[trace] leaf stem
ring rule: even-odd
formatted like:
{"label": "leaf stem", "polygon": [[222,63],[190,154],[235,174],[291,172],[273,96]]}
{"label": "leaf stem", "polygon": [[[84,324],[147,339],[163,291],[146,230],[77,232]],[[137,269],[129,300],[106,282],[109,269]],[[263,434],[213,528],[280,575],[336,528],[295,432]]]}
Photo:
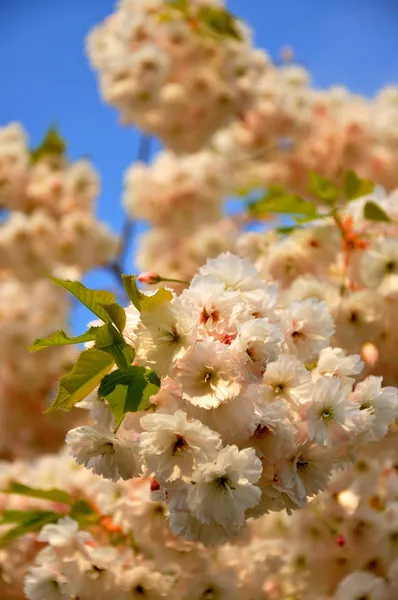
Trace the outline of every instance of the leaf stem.
{"label": "leaf stem", "polygon": [[177,279],[171,278],[165,278],[161,277],[160,281],[162,282],[179,283],[187,285],[191,284],[190,283],[189,281]]}

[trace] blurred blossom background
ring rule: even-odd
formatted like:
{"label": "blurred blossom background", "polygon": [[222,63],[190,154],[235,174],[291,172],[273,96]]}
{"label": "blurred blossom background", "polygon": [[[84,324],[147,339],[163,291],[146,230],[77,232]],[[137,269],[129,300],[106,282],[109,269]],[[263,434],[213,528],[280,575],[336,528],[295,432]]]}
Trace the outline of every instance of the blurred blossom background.
{"label": "blurred blossom background", "polygon": [[[123,173],[136,156],[139,136],[130,128],[118,126],[116,110],[102,104],[95,76],[85,54],[84,39],[88,31],[112,12],[115,3],[110,0],[0,0],[0,70],[3,80],[0,96],[0,125],[19,120],[29,134],[31,146],[39,143],[49,124],[56,124],[67,143],[69,157],[74,160],[86,156],[91,159],[101,175],[102,185],[97,214],[118,233],[122,230],[123,212],[120,200]],[[285,0],[281,2],[270,2],[266,0],[230,0],[227,7],[254,28],[256,45],[267,50],[276,61],[285,45],[294,48],[295,61],[307,68],[312,76],[313,85],[322,88],[341,83],[355,93],[371,96],[386,83],[398,81],[398,2],[394,0],[336,0],[324,2],[317,0]],[[97,287],[114,285],[110,275],[99,269],[86,276],[86,284]],[[88,319],[88,313],[79,308],[73,319],[74,330],[81,331]],[[129,269],[133,265],[134,239],[126,262]]]}

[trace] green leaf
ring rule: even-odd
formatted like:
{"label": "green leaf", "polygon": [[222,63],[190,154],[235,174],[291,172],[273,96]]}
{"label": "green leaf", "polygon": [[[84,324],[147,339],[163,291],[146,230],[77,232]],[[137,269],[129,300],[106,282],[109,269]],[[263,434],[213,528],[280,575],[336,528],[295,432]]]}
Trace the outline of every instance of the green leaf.
{"label": "green leaf", "polygon": [[119,342],[122,338],[117,330],[113,327],[111,322],[109,322],[97,328],[96,329],[95,346],[97,349],[101,349],[114,343],[116,338]]}
{"label": "green leaf", "polygon": [[49,156],[57,156],[61,157],[65,154],[66,150],[66,146],[65,141],[61,136],[57,128],[53,127],[49,127],[41,143],[35,148],[30,151],[31,159],[33,163],[37,162],[42,158]]}
{"label": "green leaf", "polygon": [[96,339],[97,330],[101,327],[92,327],[80,336],[72,337],[68,336],[63,330],[59,330],[45,338],[38,338],[34,341],[33,345],[29,347],[29,352],[35,352],[39,350],[53,346],[60,346],[76,344],[92,341]]}
{"label": "green leaf", "polygon": [[275,231],[281,234],[289,235],[301,227],[297,226],[290,226],[282,227],[284,226],[275,228]]}
{"label": "green leaf", "polygon": [[171,9],[177,10],[185,14],[188,14],[190,6],[188,5],[190,4],[189,0],[171,0],[166,4],[167,8],[173,8]]}
{"label": "green leaf", "polygon": [[160,288],[153,294],[149,296],[141,292],[138,288],[136,282],[137,278],[136,276],[122,275],[124,288],[129,298],[135,307],[141,312],[150,312],[157,308],[162,304],[166,302],[170,302],[173,296],[172,293],[164,288]]}
{"label": "green leaf", "polygon": [[369,220],[376,221],[387,222],[391,222],[391,220],[387,213],[378,205],[371,201],[367,201],[364,207],[364,217]]}
{"label": "green leaf", "polygon": [[[126,343],[121,333],[114,328],[110,322],[98,329],[96,337],[95,347],[111,355],[119,368],[126,368],[131,365],[132,361],[134,360],[135,352],[133,348]],[[123,314],[125,317],[125,313],[123,310]]]}
{"label": "green leaf", "polygon": [[50,276],[51,280],[68,291],[73,295],[84,305],[104,322],[111,322],[111,318],[107,311],[103,305],[115,304],[115,297],[113,293],[105,290],[92,290],[85,287],[82,283],[75,281],[63,280]]}
{"label": "green leaf", "polygon": [[61,518],[62,514],[52,511],[37,510],[25,511],[4,511],[2,514],[1,524],[17,523],[17,526],[6,532],[0,539],[0,545],[3,546],[29,533],[40,531],[44,525],[57,522]]}
{"label": "green leaf", "polygon": [[329,204],[334,204],[339,197],[340,196],[340,192],[337,186],[331,181],[321,176],[314,172],[309,172],[309,178],[308,191],[314,195],[319,199]]}
{"label": "green leaf", "polygon": [[86,527],[97,524],[101,518],[97,511],[95,511],[89,503],[84,499],[80,499],[73,503],[70,511],[68,516],[78,522],[80,527]]}
{"label": "green leaf", "polygon": [[160,381],[155,372],[143,367],[130,366],[129,368],[117,370],[103,378],[98,391],[98,396],[100,400],[106,398],[114,415],[117,426],[124,417],[126,413],[146,410],[150,405],[150,397],[158,392],[160,385]]}
{"label": "green leaf", "polygon": [[358,177],[354,171],[350,170],[345,173],[344,180],[344,193],[347,200],[353,200],[367,195],[373,192],[375,187],[373,182],[369,180],[362,180]]}
{"label": "green leaf", "polygon": [[295,214],[302,215],[313,218],[317,217],[317,208],[314,202],[306,200],[298,195],[286,193],[283,189],[277,186],[270,186],[266,194],[258,200],[249,203],[248,208],[250,215],[255,218],[267,217],[270,213],[285,214]]}
{"label": "green leaf", "polygon": [[102,351],[107,353],[113,357],[117,366],[121,369],[128,368],[131,364],[134,358],[135,353],[133,349],[129,346],[123,342],[120,343],[116,342],[108,346],[105,346],[101,348]]}
{"label": "green leaf", "polygon": [[241,35],[234,16],[227,10],[221,7],[205,6],[201,6],[197,13],[197,17],[198,21],[213,33],[223,37],[231,37],[237,40],[242,40]]}
{"label": "green leaf", "polygon": [[56,488],[48,489],[43,489],[33,488],[17,482],[12,482],[8,488],[0,491],[1,493],[6,494],[15,494],[20,495],[46,500],[68,504],[72,502],[71,496],[66,492],[62,490]]}
{"label": "green leaf", "polygon": [[111,320],[116,326],[120,333],[122,334],[126,324],[126,314],[124,310],[120,305],[116,303],[110,304],[104,304],[102,305],[105,310],[109,316]]}
{"label": "green leaf", "polygon": [[95,348],[91,348],[82,352],[79,356],[77,362],[69,374],[65,375],[60,381],[56,398],[46,412],[54,410],[70,410],[76,403],[81,401],[99,385],[102,379],[112,368],[115,362],[114,358],[107,353]]}

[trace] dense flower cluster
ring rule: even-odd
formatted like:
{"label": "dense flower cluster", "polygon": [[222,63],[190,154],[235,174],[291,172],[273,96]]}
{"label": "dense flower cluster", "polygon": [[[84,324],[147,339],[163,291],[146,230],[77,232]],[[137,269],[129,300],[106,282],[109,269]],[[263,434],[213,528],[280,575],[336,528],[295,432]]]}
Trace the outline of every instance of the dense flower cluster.
{"label": "dense flower cluster", "polygon": [[69,164],[62,154],[46,154],[33,161],[27,145],[25,134],[19,124],[12,124],[0,129],[0,204],[9,211],[8,217],[0,228],[0,268],[10,270],[20,279],[33,280],[42,277],[44,272],[51,273],[62,267],[73,267],[77,273],[81,274],[94,267],[106,263],[115,251],[117,242],[106,226],[97,220],[93,214],[94,202],[99,190],[99,179],[89,162],[84,160]]}
{"label": "dense flower cluster", "polygon": [[[163,502],[151,500],[151,481],[147,478],[115,483],[97,477],[84,468],[77,468],[73,460],[63,455],[44,456],[30,464],[19,461],[12,464],[0,464],[0,481],[2,489],[7,488],[16,479],[26,485],[50,490],[59,487],[79,500],[87,500],[99,519],[95,525],[78,528],[77,522],[69,517],[60,515],[59,523],[45,526],[40,533],[32,533],[0,550],[2,569],[0,591],[4,598],[39,600],[71,600],[77,597],[82,600],[105,600],[116,598],[121,600],[145,598],[152,600],[167,598],[171,600],[206,600],[211,597],[223,599],[229,597],[241,600],[267,600],[266,585],[272,569],[277,563],[265,559],[270,551],[276,556],[267,539],[259,539],[256,535],[258,523],[250,525],[232,544],[228,543],[216,551],[174,537],[167,523],[167,508]],[[66,507],[56,503],[14,495],[0,495],[0,508],[10,510],[62,510]],[[9,530],[10,525],[1,525],[2,532]],[[36,564],[31,567],[36,555]],[[30,571],[22,583],[29,567]]]}
{"label": "dense flower cluster", "polygon": [[397,389],[381,387],[381,380],[369,378],[354,388],[355,376],[361,372],[363,364],[358,355],[346,356],[342,350],[329,347],[334,325],[325,303],[313,299],[281,305],[276,303],[276,288],[263,282],[249,260],[226,253],[215,259],[209,259],[181,295],[140,316],[133,306],[125,334],[135,345],[138,364],[153,369],[162,381],[160,391],[151,399],[155,412],[147,414],[138,413],[115,434],[109,428],[109,419],[99,416],[96,425],[80,427],[67,433],[66,443],[78,462],[111,480],[129,480],[143,473],[153,477],[153,493],[167,502],[170,512],[169,524],[174,534],[209,545],[222,542],[238,533],[249,517],[258,517],[267,512],[299,508],[326,487],[331,471],[366,441],[383,437],[398,415]]}
{"label": "dense flower cluster", "polygon": [[396,432],[383,442],[366,446],[356,464],[344,473],[337,475],[329,486],[328,492],[323,494],[297,515],[288,518],[281,516],[278,522],[268,523],[267,538],[273,541],[283,557],[283,562],[272,578],[276,599],[290,597],[300,600],[356,600],[361,597],[370,600],[395,600],[398,589],[398,553],[397,542],[398,534],[396,441]]}
{"label": "dense flower cluster", "polygon": [[[169,277],[189,279],[206,258],[231,249],[233,222],[224,222],[223,211],[226,198],[240,191],[281,183],[293,192],[305,193],[309,170],[340,183],[347,169],[353,169],[362,177],[375,181],[390,191],[398,186],[398,89],[389,85],[370,100],[337,86],[322,91],[312,87],[310,74],[304,68],[289,61],[277,66],[263,50],[251,48],[247,28],[230,16],[220,1],[198,0],[194,2],[157,0],[126,1],[118,2],[116,10],[105,22],[93,29],[88,38],[89,55],[99,74],[102,93],[106,100],[118,109],[124,121],[161,138],[166,147],[150,167],[135,165],[127,172],[124,204],[132,217],[146,219],[154,229],[142,237],[137,257],[140,268],[158,271]],[[212,252],[213,233],[219,226],[222,232]],[[225,28],[215,32],[208,26],[223,22]]]}
{"label": "dense flower cluster", "polygon": [[[243,256],[249,256],[255,263],[264,279],[278,283],[280,301],[304,300],[311,297],[327,301],[337,327],[332,342],[347,352],[362,353],[367,365],[367,372],[383,375],[388,382],[396,385],[398,378],[394,349],[398,342],[395,321],[398,298],[398,246],[397,237],[398,227],[397,190],[388,195],[381,189],[370,195],[351,202],[340,209],[341,217],[337,223],[330,219],[325,219],[293,232],[290,236],[279,235],[273,231],[269,233],[248,233],[242,235],[238,242],[238,251]],[[372,221],[364,218],[364,205],[371,200],[374,206],[380,208],[388,221]]]}
{"label": "dense flower cluster", "polygon": [[35,338],[47,335],[55,329],[67,328],[70,307],[63,293],[45,278],[45,274],[69,274],[78,275],[109,260],[115,252],[117,241],[104,224],[96,220],[93,212],[95,199],[99,190],[99,179],[89,162],[84,160],[69,164],[60,149],[51,147],[48,140],[41,147],[41,153],[29,151],[25,133],[18,123],[0,128],[0,204],[4,210],[4,218],[0,226],[0,331],[2,342],[0,353],[0,418],[1,424],[0,457],[9,457],[58,448],[65,431],[73,421],[52,414],[47,420],[42,414],[55,383],[75,358],[75,351],[68,347],[40,354],[28,354],[27,349]]}
{"label": "dense flower cluster", "polygon": [[301,66],[287,64],[280,67],[271,66],[257,83],[259,89],[258,100],[245,114],[216,136],[214,145],[233,165],[231,172],[237,185],[245,187],[279,183],[299,193],[305,192],[309,170],[340,183],[347,169],[353,169],[362,177],[376,181],[390,190],[398,185],[397,173],[398,161],[398,88],[391,86],[385,88],[372,100],[353,94],[341,87],[332,87],[325,91],[315,89],[310,86],[310,74]]}
{"label": "dense flower cluster", "polygon": [[0,420],[1,424],[0,447],[0,456],[8,458],[58,448],[66,429],[73,421],[67,416],[61,417],[56,414],[43,416],[48,400],[48,396],[57,380],[75,359],[76,354],[72,347],[59,348],[39,354],[30,354],[26,351],[34,338],[49,334],[55,329],[67,325],[66,319],[69,307],[66,296],[49,281],[42,279],[28,284],[5,274],[0,286],[0,333],[2,341],[0,353]]}
{"label": "dense flower cluster", "polygon": [[[136,125],[146,132],[159,136],[168,147],[178,152],[195,152],[205,145],[216,131],[250,107],[256,94],[256,82],[268,66],[268,59],[263,53],[253,50],[245,26],[222,11],[222,0],[195,0],[188,2],[168,2],[164,0],[121,0],[114,13],[92,31],[88,38],[89,56],[100,77],[101,92],[107,102],[117,107],[125,123]],[[218,35],[211,26],[217,18],[229,20],[230,35]]]}
{"label": "dense flower cluster", "polygon": [[[134,164],[125,175],[124,205],[131,218],[145,220],[152,228],[142,236],[136,258],[142,283],[172,282],[174,293],[162,290],[156,301],[133,287],[125,328],[121,306],[93,301],[106,343],[89,342],[90,351],[106,357],[108,382],[122,382],[110,395],[93,392],[78,406],[89,410],[92,424],[76,427],[73,416],[55,413],[39,419],[55,382],[76,355],[68,346],[29,355],[24,350],[32,341],[66,325],[68,306],[61,291],[41,279],[44,272],[73,278],[113,258],[117,242],[92,213],[100,182],[87,160],[69,164],[55,132],[38,149],[29,152],[23,130],[16,124],[0,129],[0,205],[8,214],[0,230],[0,331],[4,343],[0,352],[0,456],[7,458],[58,447],[61,433],[69,428],[63,453],[29,462],[0,463],[1,597],[36,600],[161,600],[395,600],[398,594],[398,535],[396,434],[398,405],[398,370],[395,365],[398,286],[398,171],[398,90],[389,85],[370,101],[336,86],[324,91],[313,89],[306,69],[288,62],[278,66],[252,44],[249,30],[225,9],[223,0],[120,0],[114,13],[89,34],[87,45],[105,101],[117,108],[123,121],[159,138],[167,146],[150,165]],[[241,233],[248,219],[255,218],[256,193],[270,186],[271,201],[287,203],[262,212],[305,215],[291,230]],[[362,197],[344,194],[348,169],[385,187]],[[226,198],[250,194],[248,216],[225,216]],[[74,404],[73,377],[59,387],[57,396]],[[124,377],[134,377],[127,390],[121,420],[116,417]],[[137,410],[140,384],[156,390]],[[307,187],[309,170],[318,178],[321,194]],[[78,395],[81,400],[85,373],[80,362]],[[351,184],[370,189],[351,172]],[[270,184],[282,184],[288,192],[280,195]]]}
{"label": "dense flower cluster", "polygon": [[[288,516],[284,511],[250,521],[237,539],[214,550],[175,538],[167,525],[167,508],[163,502],[151,499],[153,484],[146,478],[114,483],[97,477],[84,468],[77,468],[72,460],[64,455],[43,457],[32,464],[20,462],[2,465],[0,471],[1,487],[6,488],[14,479],[46,489],[61,487],[75,497],[86,499],[101,518],[94,527],[83,527],[79,530],[76,522],[61,515],[59,525],[46,525],[40,534],[31,534],[0,551],[2,570],[0,589],[4,597],[22,598],[22,579],[38,551],[36,564],[30,571],[24,584],[26,596],[32,600],[48,596],[48,600],[70,600],[77,594],[84,600],[95,592],[98,599],[139,597],[204,600],[212,593],[218,598],[232,597],[241,600],[284,600],[289,597],[298,600],[356,600],[361,594],[371,600],[394,600],[397,592],[397,511],[396,434],[391,434],[383,443],[365,445],[353,467],[333,476],[327,491],[298,513]],[[1,507],[9,510],[60,509],[60,505],[13,495],[4,495],[0,497]],[[10,526],[1,526],[4,532]]]}
{"label": "dense flower cluster", "polygon": [[143,219],[150,223],[151,229],[140,237],[136,260],[142,269],[167,273],[168,277],[174,277],[190,280],[199,265],[204,263],[209,256],[214,257],[224,251],[233,249],[239,234],[239,224],[235,219],[223,217],[224,200],[230,188],[229,173],[224,159],[207,151],[193,155],[179,157],[167,151],[159,154],[151,166],[136,162],[128,171],[125,178],[124,204],[127,211],[134,219]]}

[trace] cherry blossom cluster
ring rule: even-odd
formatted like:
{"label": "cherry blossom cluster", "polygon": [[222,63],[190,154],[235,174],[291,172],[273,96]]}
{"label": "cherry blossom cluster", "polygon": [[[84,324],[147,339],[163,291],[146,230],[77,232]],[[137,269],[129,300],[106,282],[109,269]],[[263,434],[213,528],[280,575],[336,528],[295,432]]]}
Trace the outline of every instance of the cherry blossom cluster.
{"label": "cherry blossom cluster", "polygon": [[279,549],[283,561],[272,577],[275,598],[282,599],[290,596],[302,600],[355,600],[362,598],[373,600],[395,600],[398,592],[398,517],[397,490],[398,480],[396,458],[396,431],[382,442],[370,444],[364,448],[354,466],[342,474],[337,474],[330,484],[327,493],[322,494],[297,515],[290,518],[283,517],[268,527],[267,536]]}
{"label": "cherry blossom cluster", "polygon": [[398,88],[389,85],[371,99],[353,94],[344,88],[335,86],[323,91],[310,87],[310,74],[302,67],[291,63],[278,67],[271,65],[257,84],[260,90],[256,103],[239,119],[218,133],[214,141],[214,147],[233,163],[231,174],[237,185],[244,188],[278,183],[300,193],[305,193],[308,171],[315,171],[339,184],[347,169],[353,169],[361,177],[370,179],[391,190],[397,187],[398,147]]}
{"label": "cherry blossom cluster", "polygon": [[[223,12],[223,2],[216,0],[195,0],[188,2],[169,2],[165,0],[122,0],[118,4],[115,12],[89,34],[87,43],[90,60],[98,72],[101,92],[106,102],[117,108],[124,123],[136,125],[146,133],[155,134],[170,148],[178,152],[195,152],[203,147],[216,131],[248,109],[256,95],[256,82],[268,66],[267,56],[252,49],[249,33],[244,25]],[[230,19],[231,35],[220,35],[210,27],[215,18]],[[203,10],[210,18],[203,24]]]}
{"label": "cherry blossom cluster", "polygon": [[[93,505],[99,503],[105,512],[105,507],[101,505],[102,500],[110,505],[121,491],[120,486],[95,477],[89,471],[77,468],[75,463],[63,452],[59,454],[48,455],[44,454],[34,460],[15,460],[11,462],[0,462],[0,490],[7,490],[16,480],[20,484],[43,490],[60,489],[80,499],[87,498]],[[34,561],[36,555],[43,546],[42,541],[38,540],[38,533],[33,531],[7,545],[2,544],[0,551],[0,558],[2,566],[0,581],[0,593],[2,598],[25,598],[23,591],[23,581],[28,568]],[[51,510],[60,511],[60,520],[66,507],[58,503],[29,497],[25,495],[6,494],[0,493],[0,505],[1,511],[20,511]],[[1,536],[8,532],[13,525],[2,523],[0,527]],[[47,596],[39,593],[32,596],[36,600]],[[52,600],[57,597],[55,588],[52,594],[47,599]],[[98,530],[98,539],[101,540],[101,534]]]}
{"label": "cherry blossom cluster", "polygon": [[[61,514],[57,524],[45,525],[41,531],[31,533],[0,549],[2,568],[0,579],[0,592],[4,598],[39,600],[70,600],[77,598],[89,600],[95,595],[96,600],[148,598],[154,600],[165,598],[172,600],[202,600],[209,597],[248,600],[254,598],[267,599],[267,583],[278,558],[277,553],[263,532],[259,535],[259,521],[254,521],[231,543],[226,544],[215,552],[199,543],[188,542],[173,536],[167,522],[167,506],[162,502],[151,499],[151,480],[147,478],[113,483],[91,474],[89,470],[77,466],[72,459],[63,454],[44,456],[31,463],[21,461],[0,464],[0,483],[3,490],[15,481],[44,490],[62,489],[80,500],[86,499],[101,519],[93,526],[79,527],[75,520]],[[0,509],[10,511],[61,510],[67,508],[58,503],[35,499],[20,495],[2,494],[0,498]],[[1,535],[10,530],[10,525],[1,525]]]}
{"label": "cherry blossom cluster", "polygon": [[[42,457],[32,465],[19,461],[0,470],[2,488],[17,480],[51,490],[58,486],[80,498],[86,498],[101,517],[100,525],[79,528],[75,521],[61,515],[57,525],[46,525],[42,530],[15,542],[0,552],[3,567],[0,589],[5,596],[12,588],[15,598],[22,598],[22,580],[29,568],[24,587],[26,596],[32,600],[45,597],[49,600],[70,600],[77,596],[87,600],[95,592],[98,599],[139,597],[201,600],[212,593],[221,598],[281,600],[292,597],[298,600],[355,600],[362,595],[373,600],[394,600],[397,590],[397,564],[396,531],[398,526],[396,500],[397,478],[395,450],[396,433],[390,434],[384,441],[364,446],[352,467],[333,476],[327,490],[301,511],[290,516],[284,511],[249,520],[244,530],[233,540],[215,550],[174,537],[167,524],[168,507],[161,501],[153,499],[153,483],[147,478],[115,483],[97,477],[84,468],[77,468],[66,455]],[[2,508],[10,510],[59,509],[60,505],[13,495],[2,495],[0,499]],[[36,565],[31,566],[36,555]]]}
{"label": "cherry blossom cluster", "polygon": [[[384,376],[389,383],[396,385],[398,378],[394,349],[398,341],[395,324],[398,298],[398,194],[397,190],[388,195],[382,189],[378,189],[369,196],[364,196],[341,207],[337,223],[332,219],[322,219],[295,231],[288,236],[273,231],[262,233],[250,232],[242,235],[237,244],[239,253],[252,259],[266,281],[272,281],[278,284],[281,301],[303,300],[311,297],[326,301],[332,313],[336,326],[333,343],[349,353],[362,353],[367,365],[367,372]],[[364,207],[369,201],[381,210],[386,220],[375,221],[366,219],[364,215]]]}
{"label": "cherry blossom cluster", "polygon": [[95,199],[99,191],[99,179],[89,162],[82,160],[69,164],[61,149],[54,147],[54,140],[62,145],[61,139],[50,135],[39,148],[41,152],[29,150],[25,133],[19,124],[14,123],[0,129],[0,204],[5,213],[0,228],[0,330],[2,342],[0,353],[0,457],[9,458],[59,448],[66,430],[73,422],[71,418],[57,415],[43,416],[55,383],[75,359],[76,353],[72,347],[59,348],[40,354],[29,354],[27,349],[35,338],[48,335],[55,329],[68,328],[68,315],[70,307],[62,291],[46,278],[44,274],[79,276],[86,271],[111,259],[117,247],[117,240],[104,224],[98,221],[94,215]]}
{"label": "cherry blossom cluster", "polygon": [[56,381],[75,359],[76,353],[71,346],[33,354],[28,354],[27,350],[34,338],[49,334],[55,329],[67,326],[67,319],[69,304],[63,292],[49,281],[41,279],[28,284],[4,273],[0,288],[0,333],[2,341],[0,353],[0,420],[1,424],[0,447],[0,457],[9,458],[58,448],[66,429],[73,422],[69,415],[62,418],[55,414],[46,417],[42,414],[48,404],[48,397]]}
{"label": "cherry blossom cluster", "polygon": [[[373,166],[363,163],[363,157],[355,161],[351,158],[356,152],[341,151],[338,160],[333,161],[333,151],[326,145],[321,158],[312,161],[304,157],[304,151],[300,148],[296,149],[297,156],[293,154],[290,146],[271,150],[267,153],[251,148],[245,152],[234,147],[230,149],[228,145],[234,130],[245,128],[245,120],[239,120],[216,136],[215,149],[206,149],[191,155],[179,156],[168,150],[159,153],[151,165],[134,164],[128,171],[125,178],[124,204],[128,213],[135,219],[143,219],[151,225],[151,230],[143,235],[138,246],[137,262],[142,270],[154,270],[171,277],[190,279],[203,260],[222,251],[231,250],[231,241],[246,220],[239,215],[228,219],[224,216],[226,199],[237,192],[270,184],[284,183],[290,192],[298,191],[307,196],[308,172],[312,170],[329,177],[339,183],[349,168],[353,166],[359,174],[385,185],[387,190],[392,190],[397,184],[396,175],[398,171],[394,156],[398,156],[394,148],[388,170]],[[302,79],[306,80],[299,67],[287,66],[282,70],[276,71],[281,79],[286,78],[282,93],[289,99],[298,91],[296,79],[301,72]],[[303,144],[310,144],[311,136],[308,131],[309,126],[314,127],[314,119],[309,112],[308,126],[302,129]],[[210,229],[216,232],[220,229],[215,247],[208,246],[208,233]],[[388,142],[381,141],[380,146],[370,145],[368,151],[374,154],[384,152]],[[266,248],[268,242],[259,240],[253,234],[244,245],[259,244]],[[285,124],[286,130],[297,136],[298,128],[288,120],[281,119]],[[336,231],[325,230],[325,238],[329,236],[328,244],[331,249]],[[312,256],[303,256],[302,252],[295,258],[298,264],[303,257],[307,263],[312,262]],[[340,135],[341,125],[334,123],[331,127],[334,136]],[[358,146],[362,153],[367,147],[360,136]],[[347,143],[351,147],[356,137],[347,133]],[[362,111],[351,109],[352,118],[358,118]],[[266,133],[271,136],[273,130],[267,120]],[[336,92],[330,92],[330,98],[326,92],[321,96],[330,100]],[[268,147],[274,147],[276,142],[267,138]],[[197,253],[196,247],[204,247],[204,253]],[[384,102],[393,96],[383,94]],[[256,125],[254,131],[257,136],[260,128]],[[356,101],[367,105],[363,98]],[[374,103],[378,108],[381,100]],[[256,252],[247,248],[248,253]],[[316,268],[308,263],[308,268]],[[300,268],[305,269],[305,262]]]}
{"label": "cherry blossom cluster", "polygon": [[[377,182],[390,191],[398,185],[398,89],[389,85],[371,100],[337,86],[324,90],[315,89],[305,68],[288,60],[277,66],[263,50],[252,48],[247,28],[227,12],[222,1],[149,0],[136,2],[126,0],[118,3],[114,13],[88,35],[88,55],[99,73],[102,96],[117,108],[125,123],[136,126],[147,134],[158,136],[166,146],[149,168],[137,163],[130,168],[125,179],[124,205],[131,216],[148,221],[153,230],[143,235],[138,248],[137,263],[141,269],[160,272],[168,277],[190,280],[197,268],[208,257],[232,249],[231,242],[240,221],[225,219],[223,214],[226,197],[270,184],[282,184],[292,191],[305,193],[309,171],[314,171],[340,184],[346,170],[353,169],[360,176]],[[216,31],[208,27],[218,19],[227,19],[231,29]],[[203,22],[200,11],[210,11],[211,19]],[[220,226],[220,235],[213,236]]]}
{"label": "cherry blossom cluster", "polygon": [[[191,233],[182,233],[177,235],[174,231],[163,228],[154,227],[140,237],[136,257],[137,263],[143,271],[155,271],[166,274],[170,278],[174,278],[189,281],[197,270],[198,266],[206,261],[208,257],[215,257],[225,251],[234,251],[240,234],[240,230],[235,219],[226,217],[220,220],[203,224]],[[172,284],[174,289],[182,289],[180,284]]]}
{"label": "cherry blossom cluster", "polygon": [[354,388],[355,379],[364,365],[358,355],[346,356],[341,349],[329,347],[335,326],[325,303],[312,299],[283,305],[277,302],[276,289],[262,280],[249,260],[226,253],[207,261],[181,295],[161,304],[153,311],[140,313],[133,306],[124,335],[135,344],[137,364],[153,369],[161,379],[160,392],[151,398],[154,411],[145,414],[139,412],[127,417],[118,433],[114,433],[106,416],[99,416],[95,425],[76,428],[67,434],[66,443],[78,463],[111,480],[128,480],[143,474],[153,477],[152,486],[154,494],[167,502],[170,512],[169,522],[173,534],[209,545],[221,543],[238,533],[249,517],[257,517],[271,511],[293,510],[304,506],[309,499],[325,488],[332,469],[369,439],[381,439],[398,415],[397,389],[383,386],[380,378],[368,378]]}
{"label": "cherry blossom cluster", "polygon": [[0,129],[0,204],[9,211],[8,217],[0,228],[0,268],[10,270],[20,279],[33,280],[62,267],[72,267],[80,274],[109,261],[116,249],[118,243],[105,224],[98,221],[93,214],[94,202],[99,190],[99,178],[88,161],[82,160],[69,164],[62,155],[46,154],[33,162],[26,141],[26,136],[19,124],[12,124]]}
{"label": "cherry blossom cluster", "polygon": [[239,233],[239,224],[235,218],[223,217],[224,201],[230,189],[229,171],[223,158],[207,151],[196,154],[179,157],[167,150],[157,155],[152,165],[148,166],[142,163],[134,163],[126,173],[123,203],[128,213],[132,218],[146,220],[152,227],[140,237],[136,259],[142,269],[166,273],[171,277],[190,280],[199,265],[204,263],[208,257],[218,256],[221,252],[234,249]]}

